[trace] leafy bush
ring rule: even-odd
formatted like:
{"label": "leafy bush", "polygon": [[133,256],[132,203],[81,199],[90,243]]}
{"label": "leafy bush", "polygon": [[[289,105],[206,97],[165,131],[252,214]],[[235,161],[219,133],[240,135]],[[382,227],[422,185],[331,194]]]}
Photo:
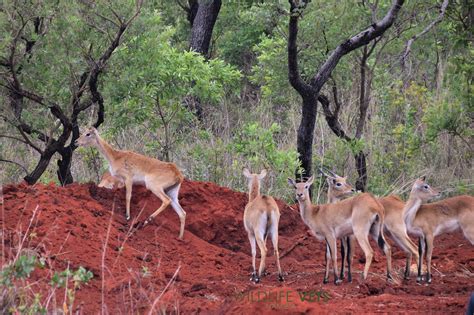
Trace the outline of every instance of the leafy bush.
{"label": "leafy bush", "polygon": [[[46,314],[48,311],[40,293],[34,292],[28,281],[29,277],[36,268],[45,268],[45,263],[44,259],[37,259],[36,255],[20,255],[17,259],[2,267],[0,274],[0,313],[5,314],[10,313],[33,314]],[[51,289],[58,287],[67,289],[66,290],[68,300],[63,307],[66,311],[72,312],[76,290],[80,288],[81,285],[86,284],[93,278],[93,274],[81,266],[75,271],[68,268],[60,273],[55,272],[50,281]],[[69,281],[73,283],[72,287],[68,288]]]}

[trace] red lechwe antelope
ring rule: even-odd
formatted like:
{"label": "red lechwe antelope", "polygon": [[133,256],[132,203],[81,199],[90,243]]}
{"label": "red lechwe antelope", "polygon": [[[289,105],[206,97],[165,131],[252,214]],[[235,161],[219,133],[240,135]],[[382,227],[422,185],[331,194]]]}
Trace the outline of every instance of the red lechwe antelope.
{"label": "red lechwe antelope", "polygon": [[474,197],[466,195],[452,197],[437,202],[426,204],[422,204],[434,197],[439,196],[439,193],[429,186],[425,181],[425,176],[416,180],[411,190],[409,198],[404,208],[404,217],[409,233],[419,237],[419,246],[418,273],[417,281],[421,281],[422,277],[421,272],[424,252],[426,252],[427,273],[426,278],[427,282],[431,284],[431,262],[434,237],[444,233],[453,232],[460,229],[468,240],[474,245]]}
{"label": "red lechwe antelope", "polygon": [[[418,261],[418,254],[417,247],[407,235],[407,230],[403,215],[405,203],[397,196],[394,195],[378,198],[384,209],[384,230],[406,254],[406,263],[405,267],[404,278],[408,279],[410,275],[410,268],[413,255]],[[330,170],[330,175],[321,171],[328,178],[328,199],[331,203],[339,201],[346,197],[350,193],[351,185],[346,182],[347,178],[339,176]],[[351,262],[352,258],[351,248],[353,248],[353,240],[350,236],[349,239],[343,239],[341,245],[342,245],[341,252],[342,259],[341,274],[342,279],[344,272],[344,256],[347,256],[348,272],[348,277],[350,282]]]}
{"label": "red lechwe antelope", "polygon": [[[365,255],[366,259],[363,278],[366,279],[373,257],[373,251],[368,240],[369,233],[375,239],[387,258],[387,278],[392,280],[391,271],[391,250],[389,245],[386,241],[383,232],[384,215],[382,206],[371,194],[365,193],[346,199],[334,204],[312,205],[309,194],[309,189],[313,182],[313,175],[305,182],[297,183],[289,177],[288,181],[291,186],[295,188],[296,194],[296,198],[299,204],[300,214],[304,222],[311,230],[317,239],[326,240],[327,245],[326,254],[326,264],[329,264],[329,256],[331,256],[333,264],[334,272],[335,284],[342,283],[337,274],[337,268],[336,239],[354,234]],[[328,283],[328,268],[325,273],[324,282]]]}
{"label": "red lechwe antelope", "polygon": [[103,187],[109,189],[122,188],[124,187],[124,183],[118,178],[114,176],[111,175],[109,171],[106,171],[102,176],[100,181],[98,185],[98,187]]}
{"label": "red lechwe antelope", "polygon": [[129,151],[115,150],[105,141],[101,138],[98,132],[93,126],[87,130],[76,140],[76,144],[82,146],[91,146],[96,147],[109,163],[109,168],[111,175],[116,177],[125,184],[126,192],[126,219],[130,220],[130,202],[133,183],[144,183],[147,189],[151,190],[162,202],[161,206],[145,221],[143,225],[147,224],[170,204],[178,214],[180,221],[180,229],[179,238],[183,238],[186,214],[182,208],[178,200],[178,193],[184,177],[178,169],[175,164],[164,162]]}
{"label": "red lechwe antelope", "polygon": [[[279,259],[278,240],[278,229],[280,214],[278,206],[274,199],[270,196],[260,195],[260,185],[261,181],[267,174],[266,170],[262,170],[260,174],[251,174],[248,169],[243,169],[244,176],[248,179],[249,187],[249,201],[245,208],[243,220],[245,228],[247,232],[251,247],[253,272],[251,280],[258,283],[265,268],[265,262],[267,253],[266,242],[266,237],[270,234],[275,254],[278,271],[278,277],[279,281],[284,281]],[[259,269],[257,275],[256,268],[256,242],[260,250],[261,257]]]}
{"label": "red lechwe antelope", "polygon": [[[336,203],[354,194],[355,190],[351,185],[347,183],[347,178],[339,176],[333,172],[329,170],[324,171],[323,169],[319,169],[320,173],[325,176],[328,185],[327,200],[328,203]],[[347,258],[348,274],[348,282],[352,282],[352,274],[351,272],[353,251],[352,250],[354,247],[354,239],[352,235],[350,235],[341,239],[341,264],[340,279],[343,280],[344,278],[344,262]],[[329,264],[326,263],[326,274],[330,273],[329,272]],[[329,172],[332,175],[328,175]]]}

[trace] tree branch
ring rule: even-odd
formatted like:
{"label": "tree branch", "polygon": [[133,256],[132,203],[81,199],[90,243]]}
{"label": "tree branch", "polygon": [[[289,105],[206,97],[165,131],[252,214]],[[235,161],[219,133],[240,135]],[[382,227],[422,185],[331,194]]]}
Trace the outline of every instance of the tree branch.
{"label": "tree branch", "polygon": [[444,0],[441,6],[440,13],[437,18],[430,23],[423,31],[415,35],[407,41],[404,52],[401,59],[402,69],[405,69],[408,57],[411,51],[411,47],[414,41],[424,35],[428,32],[435,26],[439,23],[441,22],[444,17],[447,7],[449,3],[449,0]]}
{"label": "tree branch", "polygon": [[353,139],[349,137],[343,129],[339,122],[338,118],[330,109],[330,104],[329,100],[325,95],[321,94],[319,94],[318,99],[322,106],[324,115],[330,129],[340,138],[345,140],[349,142]]}
{"label": "tree branch", "polygon": [[315,76],[311,79],[310,84],[316,92],[319,92],[324,84],[327,80],[341,58],[348,53],[362,46],[367,44],[374,39],[382,35],[394,22],[405,0],[393,0],[391,7],[383,19],[364,30],[353,36],[338,46],[334,50]]}
{"label": "tree branch", "polygon": [[305,94],[312,93],[312,89],[310,85],[305,82],[301,77],[298,66],[298,51],[297,44],[298,26],[299,12],[300,8],[296,5],[294,1],[289,0],[290,4],[290,19],[289,24],[288,47],[288,76],[290,83],[295,90],[301,95]]}
{"label": "tree branch", "polygon": [[16,165],[20,167],[24,172],[28,174],[28,170],[22,165],[21,164],[14,161],[13,161],[6,159],[0,158],[0,162],[2,162],[11,163]]}

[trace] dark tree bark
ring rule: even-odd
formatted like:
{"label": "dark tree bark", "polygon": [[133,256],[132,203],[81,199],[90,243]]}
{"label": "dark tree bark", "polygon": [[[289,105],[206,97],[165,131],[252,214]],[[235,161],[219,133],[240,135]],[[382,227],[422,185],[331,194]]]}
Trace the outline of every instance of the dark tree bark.
{"label": "dark tree bark", "polygon": [[[188,6],[183,5],[178,0],[178,4],[187,12],[187,18],[191,26],[190,45],[190,50],[194,51],[202,55],[207,59],[209,58],[209,49],[213,31],[221,7],[222,1],[220,0],[188,0]],[[198,97],[188,96],[183,102],[185,107],[194,112],[199,121],[202,121],[203,117],[203,110],[201,101]]]}
{"label": "dark tree bark", "polygon": [[[192,19],[192,25],[190,41],[190,49],[199,53],[208,58],[209,48],[213,30],[216,21],[221,7],[221,0],[198,0],[198,4],[197,11],[195,15]],[[190,12],[193,12],[193,7],[192,6]]]}
{"label": "dark tree bark", "polygon": [[[312,173],[312,156],[308,156],[312,149],[314,130],[317,108],[317,101],[321,90],[342,57],[352,51],[367,44],[384,33],[394,22],[405,0],[394,0],[391,7],[383,19],[373,24],[366,29],[353,36],[340,44],[332,52],[316,74],[307,83],[302,79],[299,72],[297,56],[298,52],[297,47],[298,20],[300,16],[300,12],[306,7],[306,1],[299,1],[289,0],[290,6],[289,32],[288,43],[288,56],[289,78],[290,83],[301,96],[303,112],[298,131],[297,148],[302,166],[304,170],[303,174],[309,177]],[[296,174],[297,178],[301,174]]]}
{"label": "dark tree bark", "polygon": [[[66,114],[60,105],[42,96],[23,87],[18,78],[18,74],[21,69],[18,65],[23,61],[18,58],[18,41],[23,33],[18,32],[18,36],[12,40],[9,56],[3,60],[0,60],[0,65],[7,71],[7,76],[2,77],[1,85],[10,97],[10,103],[14,113],[14,119],[10,120],[3,118],[16,128],[22,137],[20,141],[31,146],[40,154],[40,158],[34,170],[27,174],[24,178],[28,184],[36,183],[48,166],[54,154],[58,153],[62,157],[58,161],[58,168],[57,172],[58,178],[62,185],[72,183],[73,179],[70,168],[74,150],[76,150],[75,141],[79,136],[78,116],[83,111],[94,105],[98,106],[97,122],[93,126],[98,127],[104,120],[104,102],[102,96],[98,90],[98,78],[105,68],[113,52],[119,45],[124,32],[139,13],[141,8],[141,1],[137,1],[137,12],[128,20],[123,20],[117,16],[117,31],[111,43],[97,60],[93,59],[92,55],[87,56],[89,67],[80,75],[80,79],[74,87],[69,108],[72,108],[72,113]],[[24,104],[25,100],[38,104],[48,109],[59,122],[52,132],[48,135],[34,128],[22,119],[22,112],[26,108]],[[27,41],[26,50],[22,57],[30,58],[35,41]],[[40,26],[37,19],[34,19],[35,30],[39,30]],[[44,150],[34,143],[38,140],[44,144]],[[61,128],[59,135],[56,139],[53,134]],[[65,145],[69,139],[71,140],[69,145]],[[26,26],[27,20],[21,30]]]}

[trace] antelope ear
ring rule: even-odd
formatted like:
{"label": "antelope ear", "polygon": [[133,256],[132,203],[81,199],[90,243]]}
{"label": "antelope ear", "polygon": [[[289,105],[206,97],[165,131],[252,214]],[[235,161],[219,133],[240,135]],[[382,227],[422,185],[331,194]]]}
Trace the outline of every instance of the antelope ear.
{"label": "antelope ear", "polygon": [[424,175],[420,177],[420,180],[425,181],[426,179],[426,175]]}
{"label": "antelope ear", "polygon": [[259,175],[259,179],[261,180],[266,177],[267,173],[266,169],[263,169]]}
{"label": "antelope ear", "polygon": [[252,177],[251,176],[251,173],[250,172],[247,168],[243,168],[243,172],[242,170],[244,176],[248,178]]}
{"label": "antelope ear", "polygon": [[331,176],[327,176],[326,180],[328,184],[329,185],[330,185],[336,182],[336,179],[335,178]]}
{"label": "antelope ear", "polygon": [[288,184],[294,188],[296,189],[296,184],[294,180],[290,178],[288,178]]}
{"label": "antelope ear", "polygon": [[312,184],[314,180],[314,176],[311,176],[306,182],[306,184],[311,185],[312,185]]}

